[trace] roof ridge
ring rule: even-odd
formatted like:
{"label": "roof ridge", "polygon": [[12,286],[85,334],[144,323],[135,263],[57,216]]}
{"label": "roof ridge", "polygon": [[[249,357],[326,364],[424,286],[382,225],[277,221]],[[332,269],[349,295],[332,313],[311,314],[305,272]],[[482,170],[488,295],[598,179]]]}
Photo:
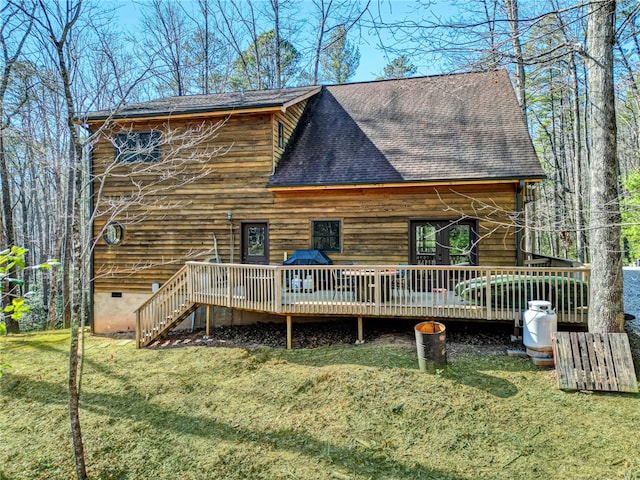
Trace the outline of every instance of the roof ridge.
{"label": "roof ridge", "polygon": [[427,75],[414,76],[410,77],[396,78],[383,79],[365,80],[356,82],[340,83],[321,85],[324,87],[330,87],[352,85],[371,84],[375,83],[394,82],[428,79],[434,79],[448,77],[471,75],[475,75],[507,72],[505,67],[498,68],[487,70],[475,70],[463,72],[450,72]]}
{"label": "roof ridge", "polygon": [[228,91],[203,94],[174,95],[165,97],[159,97],[155,99],[136,103],[149,103],[158,100],[181,99],[189,98],[194,99],[200,97],[204,98],[219,95],[243,95],[256,93],[259,94],[266,94],[272,92],[289,92],[297,89],[302,90],[311,89],[320,87],[320,85],[308,85],[304,86],[300,86],[265,89],[241,90]]}

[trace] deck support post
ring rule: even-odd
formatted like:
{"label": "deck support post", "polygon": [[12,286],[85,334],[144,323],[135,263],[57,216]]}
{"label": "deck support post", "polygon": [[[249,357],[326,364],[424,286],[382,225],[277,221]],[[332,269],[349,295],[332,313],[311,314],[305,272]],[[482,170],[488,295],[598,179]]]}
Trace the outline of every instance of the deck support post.
{"label": "deck support post", "polygon": [[207,305],[206,320],[206,334],[208,338],[211,334],[211,329],[214,311],[214,306],[212,305]]}
{"label": "deck support post", "polygon": [[292,347],[292,317],[291,315],[287,315],[286,319],[287,331],[287,348],[289,351]]}
{"label": "deck support post", "polygon": [[140,312],[136,311],[135,315],[136,327],[136,331],[135,333],[136,337],[136,348],[139,349],[141,348],[141,327]]}
{"label": "deck support post", "polygon": [[360,316],[357,319],[358,326],[357,339],[356,344],[363,344],[364,342],[363,327],[363,318],[364,317]]}
{"label": "deck support post", "polygon": [[514,320],[514,336],[517,338],[521,336],[521,325],[523,328],[522,319],[517,317]]}

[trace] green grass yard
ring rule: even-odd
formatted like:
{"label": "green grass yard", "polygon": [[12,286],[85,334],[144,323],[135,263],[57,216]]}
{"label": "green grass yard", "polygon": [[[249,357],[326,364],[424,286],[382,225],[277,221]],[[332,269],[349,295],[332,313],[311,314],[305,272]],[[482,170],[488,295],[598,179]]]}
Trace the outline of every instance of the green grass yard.
{"label": "green grass yard", "polygon": [[[377,479],[591,479],[640,478],[640,395],[569,392],[558,391],[552,370],[535,367],[529,360],[497,355],[465,355],[454,358],[444,370],[431,374],[419,372],[414,350],[402,346],[374,344],[293,350],[190,347],[162,350],[136,350],[132,341],[88,336],[82,390],[82,422],[89,472],[92,479]],[[42,334],[11,336],[0,340],[0,363],[11,364],[0,381],[0,479],[73,479],[66,396],[68,332]]]}

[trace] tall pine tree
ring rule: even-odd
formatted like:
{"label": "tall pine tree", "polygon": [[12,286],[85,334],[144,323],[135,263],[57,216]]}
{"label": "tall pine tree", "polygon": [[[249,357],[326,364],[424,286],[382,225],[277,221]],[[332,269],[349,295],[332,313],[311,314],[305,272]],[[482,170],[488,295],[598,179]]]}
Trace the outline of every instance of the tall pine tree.
{"label": "tall pine tree", "polygon": [[325,45],[320,59],[322,70],[324,80],[329,83],[344,83],[354,76],[359,65],[360,57],[359,49],[354,47],[347,39],[347,32],[344,25],[338,25],[331,35],[328,42]]}

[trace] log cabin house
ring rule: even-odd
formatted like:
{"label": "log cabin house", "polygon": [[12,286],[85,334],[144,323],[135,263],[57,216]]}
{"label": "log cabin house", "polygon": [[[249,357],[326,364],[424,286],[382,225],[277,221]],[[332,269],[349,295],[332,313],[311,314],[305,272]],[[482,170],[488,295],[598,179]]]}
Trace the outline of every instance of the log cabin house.
{"label": "log cabin house", "polygon": [[[334,85],[166,98],[127,106],[116,112],[94,112],[84,120],[91,132],[107,126],[92,150],[95,246],[92,259],[93,330],[99,332],[130,330],[150,322],[155,333],[169,329],[199,305],[215,306],[219,321],[247,323],[271,316],[315,315],[392,316],[435,314],[414,295],[452,295],[456,281],[489,274],[487,268],[515,268],[523,265],[521,220],[529,185],[544,178],[506,70]],[[387,298],[383,287],[374,298],[355,300],[335,291],[341,281],[338,266],[370,275],[366,284],[410,289],[410,295]],[[334,265],[295,272],[282,267],[283,260],[300,249],[320,249],[330,258]],[[290,281],[299,276],[316,278],[315,297],[284,297],[306,294]],[[480,305],[482,313],[455,311],[455,318],[491,317],[491,305]],[[433,279],[447,277],[446,285],[436,288]],[[218,125],[214,135],[207,128]]]}

